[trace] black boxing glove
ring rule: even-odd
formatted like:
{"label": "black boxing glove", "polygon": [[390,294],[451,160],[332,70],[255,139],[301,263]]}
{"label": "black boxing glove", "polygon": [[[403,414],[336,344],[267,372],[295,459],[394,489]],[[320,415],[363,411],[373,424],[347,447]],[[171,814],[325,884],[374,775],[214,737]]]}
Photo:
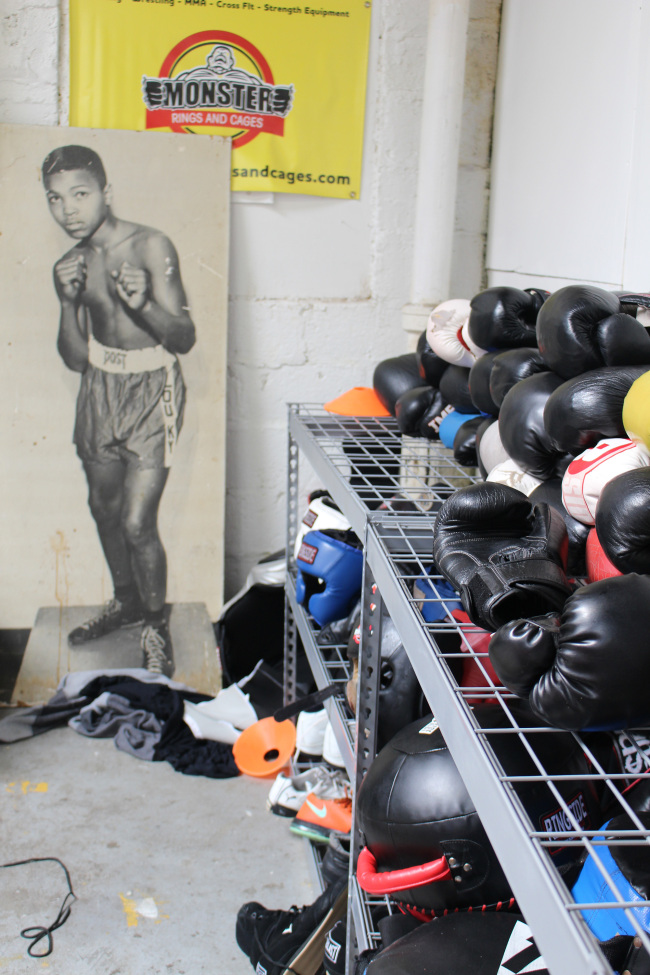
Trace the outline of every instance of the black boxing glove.
{"label": "black boxing glove", "polygon": [[454,436],[453,445],[453,457],[460,466],[474,468],[478,466],[477,445],[477,434],[479,429],[483,424],[486,417],[480,416],[474,416],[465,421],[457,430]]}
{"label": "black boxing glove", "polygon": [[551,506],[562,516],[567,528],[568,540],[568,550],[566,566],[568,574],[573,577],[585,576],[586,570],[586,549],[590,526],[582,523],[569,514],[562,502],[562,478],[556,477],[547,480],[533,490],[528,497],[531,504],[545,503]]}
{"label": "black boxing glove", "polygon": [[544,419],[544,410],[549,397],[562,383],[561,378],[550,372],[543,372],[520,381],[511,388],[502,402],[499,415],[499,432],[503,446],[508,454],[521,468],[540,480],[544,480],[563,474],[571,458],[558,449],[546,430]]}
{"label": "black boxing glove", "polygon": [[589,447],[595,446],[600,440],[612,437],[623,438],[627,437],[622,420],[623,402],[633,382],[648,370],[647,365],[596,368],[595,369],[562,383],[548,398],[544,411],[544,422],[547,433],[559,451],[576,456]]}
{"label": "black boxing glove", "polygon": [[650,627],[650,578],[644,575],[630,574],[605,579],[580,588],[566,600],[562,613],[510,621],[494,634],[489,645],[489,657],[500,680],[514,693],[527,698],[534,713],[542,720],[556,727],[568,730],[600,730],[636,727],[650,722],[650,696],[648,690],[650,667],[647,638]]}
{"label": "black boxing glove", "polygon": [[444,399],[440,391],[431,386],[418,386],[402,394],[397,401],[395,407],[395,415],[401,434],[433,440],[439,439],[439,426],[443,417],[450,408]]}
{"label": "black boxing glove", "polygon": [[458,489],[442,506],[434,524],[433,558],[440,571],[459,593],[465,610],[474,624],[493,631],[505,623],[522,615],[536,614],[560,609],[571,591],[564,572],[567,544],[567,532],[563,519],[554,509],[544,504],[533,506],[521,492],[502,484],[485,482]]}
{"label": "black boxing glove", "polygon": [[496,405],[500,407],[506,394],[516,383],[538,373],[548,371],[546,364],[537,348],[520,348],[498,353],[495,358],[490,375],[490,394]]}
{"label": "black boxing glove", "polygon": [[491,374],[495,358],[500,352],[489,352],[478,358],[475,363],[470,369],[468,383],[471,400],[478,411],[496,417],[499,411],[499,406],[495,403],[490,390]]}
{"label": "black boxing glove", "polygon": [[550,293],[537,289],[529,289],[521,290],[513,287],[501,286],[486,289],[472,298],[468,329],[472,341],[481,348],[491,351],[523,347],[537,347],[537,340],[535,328],[538,313]]}
{"label": "black boxing glove", "polygon": [[650,364],[650,337],[641,323],[623,310],[625,306],[617,295],[596,287],[577,285],[570,285],[553,293],[540,310],[536,328],[539,349],[549,368],[566,379],[603,366]]}
{"label": "black boxing glove", "polygon": [[455,365],[448,365],[439,382],[439,389],[446,403],[450,404],[459,413],[475,414],[476,410],[469,391],[469,368]]}
{"label": "black boxing glove", "polygon": [[373,378],[373,386],[378,397],[383,405],[394,418],[395,415],[395,406],[396,402],[402,394],[411,389],[422,385],[416,353],[407,353],[403,355],[383,360],[375,367]]}
{"label": "black boxing glove", "polygon": [[597,535],[603,550],[609,560],[620,572],[627,573],[634,572],[650,574],[650,466],[623,473],[606,484],[599,497],[595,521]]}
{"label": "black boxing glove", "polygon": [[427,340],[425,329],[421,334],[417,344],[416,353],[420,377],[423,382],[429,385],[437,388],[441,377],[447,367],[448,363],[434,352],[433,352]]}

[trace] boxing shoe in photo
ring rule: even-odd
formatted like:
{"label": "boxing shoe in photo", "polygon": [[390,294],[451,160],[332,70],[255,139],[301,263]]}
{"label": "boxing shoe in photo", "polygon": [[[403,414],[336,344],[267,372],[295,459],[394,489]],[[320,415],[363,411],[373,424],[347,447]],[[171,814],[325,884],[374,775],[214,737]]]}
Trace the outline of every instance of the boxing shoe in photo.
{"label": "boxing shoe in photo", "polygon": [[115,598],[105,603],[98,615],[92,618],[70,631],[68,641],[70,646],[79,646],[104,636],[119,629],[142,625],[144,621],[144,614],[139,602],[131,607]]}
{"label": "boxing shoe in photo", "polygon": [[345,914],[347,902],[347,878],[326,889],[311,905],[300,908],[293,906],[287,910],[269,910],[256,902],[245,903],[238,912],[236,924],[236,938],[238,946],[248,957],[257,975],[315,975],[321,970],[327,934],[336,922]]}
{"label": "boxing shoe in photo", "polygon": [[335,771],[323,765],[314,766],[295,776],[286,776],[281,772],[276,778],[270,790],[267,800],[267,808],[276,815],[291,817],[295,816],[309,792],[326,799],[344,798],[349,792],[350,783],[346,776],[339,771]]}
{"label": "boxing shoe in photo", "polygon": [[173,651],[167,623],[163,621],[145,625],[142,632],[141,641],[141,648],[143,652],[143,667],[152,673],[161,674],[167,677],[172,677],[174,670]]}
{"label": "boxing shoe in photo", "polygon": [[322,755],[325,732],[329,721],[327,712],[324,707],[316,711],[301,711],[298,715],[296,726],[296,752],[316,756]]}
{"label": "boxing shoe in photo", "polygon": [[291,824],[290,830],[297,835],[304,836],[316,843],[329,843],[331,835],[335,833],[349,834],[351,830],[352,802],[350,797],[335,799],[324,799],[310,792],[306,797]]}

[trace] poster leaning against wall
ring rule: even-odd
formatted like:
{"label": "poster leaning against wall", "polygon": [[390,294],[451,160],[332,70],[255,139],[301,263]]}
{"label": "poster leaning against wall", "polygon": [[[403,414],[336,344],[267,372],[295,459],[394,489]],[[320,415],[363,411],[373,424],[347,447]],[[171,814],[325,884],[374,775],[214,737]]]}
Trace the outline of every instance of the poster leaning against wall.
{"label": "poster leaning against wall", "polygon": [[[3,627],[32,629],[17,687],[22,702],[47,700],[63,673],[99,667],[150,667],[143,641],[148,625],[169,636],[163,671],[195,687],[212,689],[217,659],[210,622],[219,616],[222,600],[225,469],[225,416],[230,140],[215,136],[189,141],[182,135],[63,127],[4,125],[0,127],[0,203],[5,221],[0,239],[0,280],[5,304],[5,350],[0,365],[0,388],[6,421],[0,430],[4,475],[0,483],[0,527],[4,544],[0,572],[0,615]],[[104,609],[116,597],[122,606],[120,618],[107,618]]]}
{"label": "poster leaning against wall", "polygon": [[191,0],[70,0],[70,120],[72,125],[221,135],[232,137],[231,189],[296,193],[351,199],[359,198],[371,0],[329,0],[315,5]]}

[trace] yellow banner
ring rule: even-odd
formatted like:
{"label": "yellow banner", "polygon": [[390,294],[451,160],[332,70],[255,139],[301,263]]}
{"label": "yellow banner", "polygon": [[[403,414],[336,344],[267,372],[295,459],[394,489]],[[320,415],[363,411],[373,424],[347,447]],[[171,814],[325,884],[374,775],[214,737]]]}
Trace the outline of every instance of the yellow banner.
{"label": "yellow banner", "polygon": [[326,0],[313,6],[215,0],[70,0],[70,122],[72,126],[217,134],[232,137],[232,190],[302,193],[339,198],[359,198],[360,188],[364,114],[371,3],[367,0]]}

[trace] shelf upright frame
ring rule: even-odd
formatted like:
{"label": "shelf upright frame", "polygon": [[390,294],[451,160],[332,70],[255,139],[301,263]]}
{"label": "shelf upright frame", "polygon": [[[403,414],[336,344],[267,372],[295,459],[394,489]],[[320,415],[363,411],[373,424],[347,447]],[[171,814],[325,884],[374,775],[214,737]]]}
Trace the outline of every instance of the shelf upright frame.
{"label": "shelf upright frame", "polygon": [[[299,463],[300,449],[292,433],[291,424],[288,424],[287,459],[286,518],[285,551],[286,578],[288,578],[292,547],[297,534],[298,525]],[[285,706],[297,698],[297,669],[298,637],[295,617],[285,587],[284,640],[284,654],[283,671],[284,675],[283,694]],[[294,408],[294,404],[289,404],[289,416]]]}
{"label": "shelf upright frame", "polygon": [[376,754],[381,658],[382,600],[369,565],[365,559],[363,576],[360,630],[358,678],[356,705],[356,735],[355,750],[356,766],[354,780],[349,889],[348,912],[348,930],[351,934],[347,942],[346,975],[353,975],[355,964],[355,954],[375,946],[370,936],[372,922],[356,879],[356,863],[363,844],[363,836],[357,824],[356,803],[359,788]]}

